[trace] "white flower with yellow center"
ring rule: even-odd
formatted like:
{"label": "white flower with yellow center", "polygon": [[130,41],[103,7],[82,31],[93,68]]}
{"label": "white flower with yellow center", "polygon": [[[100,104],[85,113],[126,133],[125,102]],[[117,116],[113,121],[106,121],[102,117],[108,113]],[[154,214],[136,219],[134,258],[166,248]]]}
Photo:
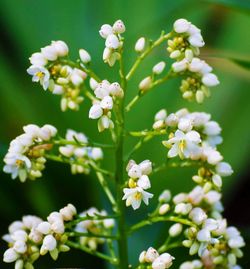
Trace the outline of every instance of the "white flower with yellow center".
{"label": "white flower with yellow center", "polygon": [[29,74],[33,76],[32,79],[33,82],[40,82],[40,83],[45,91],[46,90],[49,86],[50,75],[49,71],[45,68],[40,66],[32,66],[27,69],[28,74]]}
{"label": "white flower with yellow center", "polygon": [[191,131],[185,134],[185,133],[179,130],[178,129],[175,133],[174,137],[169,139],[168,141],[163,141],[164,145],[171,148],[168,153],[168,157],[171,158],[175,157],[179,155],[181,159],[186,158],[194,158],[200,154],[200,149],[199,145],[198,145],[201,141],[199,133],[195,131]]}

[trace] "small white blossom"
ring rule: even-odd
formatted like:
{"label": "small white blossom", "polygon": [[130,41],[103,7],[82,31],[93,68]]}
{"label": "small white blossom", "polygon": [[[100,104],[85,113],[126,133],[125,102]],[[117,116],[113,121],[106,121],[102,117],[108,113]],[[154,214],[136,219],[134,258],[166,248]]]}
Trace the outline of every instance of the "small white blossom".
{"label": "small white blossom", "polygon": [[79,51],[79,55],[82,62],[85,64],[89,63],[91,61],[91,57],[89,53],[85,50],[84,49],[80,49]]}
{"label": "small white blossom", "polygon": [[138,39],[135,45],[135,51],[139,53],[143,51],[145,47],[146,41],[144,37],[142,37]]}
{"label": "small white blossom", "polygon": [[40,82],[44,89],[45,90],[49,87],[49,83],[50,75],[49,71],[45,68],[41,66],[31,66],[31,67],[27,69],[28,74],[32,75],[33,76],[32,79],[33,82]]}
{"label": "small white blossom", "polygon": [[153,73],[158,75],[162,73],[166,65],[166,63],[162,61],[158,63],[153,67],[153,70],[152,68]]}

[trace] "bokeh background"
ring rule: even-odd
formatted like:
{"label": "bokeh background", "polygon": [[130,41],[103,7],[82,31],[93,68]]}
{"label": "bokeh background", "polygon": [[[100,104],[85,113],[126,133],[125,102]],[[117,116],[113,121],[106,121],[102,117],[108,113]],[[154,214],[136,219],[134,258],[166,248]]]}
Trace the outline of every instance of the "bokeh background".
{"label": "bokeh background", "polygon": [[[112,81],[116,80],[116,68],[110,70],[101,60],[104,42],[98,34],[99,27],[104,23],[112,23],[117,19],[123,19],[127,28],[125,35],[126,71],[137,57],[133,49],[135,41],[141,36],[152,38],[158,37],[162,29],[170,30],[175,19],[182,17],[186,18],[202,29],[206,44],[201,56],[214,66],[215,72],[220,78],[221,84],[212,91],[212,97],[201,106],[183,101],[178,89],[180,80],[172,81],[148,94],[126,117],[127,128],[138,130],[150,127],[155,113],[164,106],[171,113],[183,107],[193,110],[209,112],[222,125],[224,142],[220,147],[226,161],[231,163],[235,172],[233,176],[224,180],[223,197],[225,208],[225,215],[231,225],[237,225],[241,230],[246,240],[245,255],[241,262],[243,268],[250,268],[250,249],[248,244],[250,240],[250,183],[249,179],[250,125],[249,121],[250,115],[250,0],[214,0],[208,1],[180,0],[176,1],[168,0],[135,1],[131,0],[76,0],[72,1],[64,0],[0,0],[0,27],[1,31],[0,58],[0,113],[1,117],[0,132],[0,154],[1,160],[7,150],[9,142],[22,132],[22,126],[29,123],[41,125],[47,123],[55,125],[63,136],[68,127],[84,132],[98,141],[107,142],[110,136],[97,133],[96,122],[88,120],[89,101],[84,102],[79,112],[61,112],[59,106],[59,98],[43,91],[39,85],[32,83],[30,78],[25,72],[29,65],[28,57],[53,40],[65,40],[69,45],[71,58],[76,60],[79,48],[86,48],[92,55],[94,68],[99,75]],[[0,234],[6,233],[9,223],[26,214],[35,214],[45,218],[52,210],[57,210],[69,202],[73,203],[81,211],[93,205],[99,208],[109,208],[97,183],[93,176],[72,176],[68,167],[60,164],[48,162],[43,178],[33,182],[28,181],[23,184],[0,172],[1,181],[0,190]],[[182,191],[189,191],[193,185],[191,177],[194,173],[194,169],[187,168],[180,170],[170,169],[152,177],[153,192],[158,193],[164,188],[170,188],[175,193]],[[96,259],[78,251],[60,254],[60,259],[55,263],[47,256],[37,262],[37,268],[67,267],[104,268],[104,264]],[[147,227],[130,239],[130,249],[131,263],[135,262],[140,251],[155,242],[162,243],[167,232],[167,225],[160,224],[157,228]],[[152,67],[157,61],[167,59],[166,48],[162,45],[143,65],[129,85],[128,99],[135,95],[138,82],[149,73]],[[160,144],[160,140],[155,139],[133,157],[138,161],[148,158],[159,164],[166,156],[166,152]],[[140,211],[134,212],[128,208],[128,223],[133,223],[145,216],[150,208],[143,206]],[[177,264],[186,259],[186,250],[174,252]],[[112,167],[113,157],[112,151],[106,151],[105,167]],[[0,260],[0,268],[12,268],[12,265],[4,264]],[[0,244],[1,256],[6,246],[2,240]],[[136,141],[132,140],[127,143],[128,151]],[[150,205],[155,206],[156,199]],[[2,160],[0,166],[2,172]]]}

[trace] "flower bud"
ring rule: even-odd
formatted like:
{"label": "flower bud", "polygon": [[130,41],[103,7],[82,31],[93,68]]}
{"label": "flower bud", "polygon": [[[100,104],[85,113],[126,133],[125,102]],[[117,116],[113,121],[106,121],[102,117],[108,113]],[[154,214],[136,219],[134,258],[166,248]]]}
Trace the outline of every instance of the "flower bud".
{"label": "flower bud", "polygon": [[229,176],[233,173],[233,171],[231,167],[228,163],[225,162],[221,162],[217,164],[216,167],[216,171],[219,175],[224,177]]}
{"label": "flower bud", "polygon": [[48,222],[45,221],[41,223],[37,226],[36,230],[41,233],[46,235],[46,234],[50,233],[51,228],[51,224]]}
{"label": "flower bud", "polygon": [[103,114],[103,111],[100,105],[99,104],[95,104],[90,108],[89,113],[89,118],[92,119],[96,119],[100,118]]}
{"label": "flower bud", "polygon": [[57,52],[57,56],[62,57],[66,56],[68,54],[69,50],[67,45],[64,41],[60,41],[61,40],[57,41],[52,41],[52,45],[50,46],[54,46],[53,47],[56,51]]}
{"label": "flower bud", "polygon": [[151,87],[152,81],[151,77],[149,76],[145,78],[140,82],[139,87],[139,88],[141,91],[145,91],[147,90]]}
{"label": "flower bud", "polygon": [[56,248],[57,243],[55,238],[51,235],[50,234],[45,236],[43,242],[40,252],[41,255],[44,255],[48,252],[46,251],[51,251]]}
{"label": "flower bud", "polygon": [[116,49],[118,48],[120,44],[119,40],[117,36],[113,34],[112,34],[108,36],[106,40],[105,45],[106,47],[112,49]]}
{"label": "flower bud", "polygon": [[168,204],[162,204],[159,209],[159,215],[164,215],[169,211],[170,207],[170,205]]}
{"label": "flower bud", "polygon": [[187,32],[191,24],[190,22],[189,22],[185,19],[179,19],[175,21],[173,27],[175,32],[180,33],[182,33]]}
{"label": "flower bud", "polygon": [[154,66],[152,70],[154,74],[157,74],[158,75],[162,73],[166,65],[166,63],[162,61],[160,62]]}
{"label": "flower bud", "polygon": [[145,262],[146,251],[145,250],[141,252],[139,256],[139,262],[141,263],[145,263],[146,261]]}
{"label": "flower bud", "polygon": [[84,49],[80,49],[79,51],[79,55],[82,62],[85,64],[89,63],[91,61],[91,57],[89,53],[85,50]]}
{"label": "flower bud", "polygon": [[166,203],[170,201],[171,197],[171,192],[168,190],[164,190],[160,195],[158,199],[159,202],[162,203]]}
{"label": "flower bud", "polygon": [[202,83],[207,86],[210,87],[211,87],[215,86],[219,84],[219,81],[216,75],[211,73],[207,73],[209,74],[205,74],[202,78]]}
{"label": "flower bud", "polygon": [[47,60],[42,53],[38,52],[40,53],[33,53],[29,59],[31,64],[37,66],[45,66],[47,64]]}
{"label": "flower bud", "polygon": [[57,51],[55,47],[51,45],[50,45],[48,46],[47,46],[41,49],[41,52],[44,57],[48,60],[51,61],[55,61],[57,59],[58,55]]}
{"label": "flower bud", "polygon": [[147,175],[142,175],[137,182],[137,185],[143,189],[145,190],[150,188],[151,186],[151,185],[150,181]]}
{"label": "flower bud", "polygon": [[139,166],[141,170],[142,174],[147,175],[149,175],[152,171],[152,162],[149,160],[146,160],[142,161],[139,165]]}
{"label": "flower bud", "polygon": [[105,96],[100,103],[100,105],[102,109],[106,109],[111,110],[113,107],[113,101],[112,97],[108,96]]}
{"label": "flower bud", "polygon": [[124,24],[121,20],[117,20],[114,24],[113,27],[113,31],[118,34],[120,34],[124,33],[126,29]]}
{"label": "flower bud", "polygon": [[145,261],[151,263],[158,257],[159,257],[159,255],[156,249],[155,249],[151,247],[146,251],[145,260]]}
{"label": "flower bud", "polygon": [[205,97],[203,91],[199,90],[198,90],[195,95],[197,103],[201,104],[202,103],[203,103]]}
{"label": "flower bud", "polygon": [[26,252],[27,250],[27,246],[25,242],[20,240],[19,240],[15,242],[13,246],[13,249],[18,253],[22,254]]}
{"label": "flower bud", "polygon": [[175,223],[177,224],[172,225],[169,230],[169,235],[172,237],[177,237],[182,231],[182,225],[179,223]]}
{"label": "flower bud", "polygon": [[11,263],[15,261],[19,258],[19,254],[12,248],[7,249],[4,253],[3,257],[3,261],[7,263]]}
{"label": "flower bud", "polygon": [[145,47],[145,44],[146,42],[144,37],[142,37],[138,39],[135,45],[135,51],[139,53],[143,51]]}
{"label": "flower bud", "polygon": [[101,36],[102,37],[106,39],[107,37],[113,33],[113,29],[111,25],[107,24],[103,24],[105,25],[102,25],[100,31],[99,29],[99,33]]}

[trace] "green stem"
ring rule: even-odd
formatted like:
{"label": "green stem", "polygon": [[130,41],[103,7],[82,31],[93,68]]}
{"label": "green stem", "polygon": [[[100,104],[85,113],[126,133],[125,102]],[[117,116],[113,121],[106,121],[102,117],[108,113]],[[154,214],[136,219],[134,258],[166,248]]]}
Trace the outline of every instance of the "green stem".
{"label": "green stem", "polygon": [[163,31],[161,35],[155,42],[154,42],[140,55],[139,55],[137,59],[126,76],[126,80],[129,81],[139,66],[142,61],[146,58],[146,56],[150,54],[152,50],[161,44],[166,40],[170,38],[172,34],[171,32],[167,34],[166,35]]}
{"label": "green stem", "polygon": [[97,215],[97,214],[94,216],[88,216],[90,215],[85,216],[81,217],[83,216],[78,216],[77,219],[74,220],[66,224],[66,227],[71,227],[78,224],[79,223],[83,221],[90,220],[101,220],[110,219],[114,219],[118,218],[118,215]]}
{"label": "green stem", "polygon": [[78,245],[80,244],[71,241],[67,241],[66,244],[67,245],[70,247],[81,250],[95,256],[107,261],[114,265],[118,264],[118,263],[117,259],[115,259],[109,256],[95,250],[93,250],[83,245]]}
{"label": "green stem", "polygon": [[88,143],[84,143],[79,141],[71,141],[61,138],[59,140],[55,140],[54,139],[53,144],[62,145],[72,145],[86,147],[91,146],[95,147],[108,148],[114,148],[114,146],[109,144],[105,144],[94,142],[89,141]]}
{"label": "green stem", "polygon": [[65,234],[68,235],[70,237],[88,237],[103,238],[113,239],[117,239],[118,237],[114,235],[110,235],[98,234],[87,232],[88,233],[76,232],[69,232]]}
{"label": "green stem", "polygon": [[101,79],[90,69],[85,67],[80,61],[76,62],[72,61],[68,59],[66,60],[60,60],[60,63],[62,63],[70,66],[74,68],[77,68],[83,71],[87,74],[92,78],[96,80],[97,82],[101,82]]}
{"label": "green stem", "polygon": [[152,225],[153,223],[160,222],[167,222],[165,221],[181,223],[182,224],[193,227],[196,227],[194,223],[188,220],[173,216],[167,216],[169,217],[162,216],[158,216],[156,217],[150,218],[142,221],[136,224],[131,227],[130,228],[128,232],[130,234],[143,227],[148,225]]}
{"label": "green stem", "polygon": [[129,132],[129,135],[136,137],[147,136],[154,136],[163,135],[167,134],[167,133],[166,129],[162,129],[164,130],[149,130],[137,131],[133,131]]}
{"label": "green stem", "polygon": [[130,111],[131,108],[144,96],[154,88],[159,85],[167,81],[171,78],[175,77],[176,75],[176,73],[173,73],[171,68],[168,73],[162,78],[158,79],[159,80],[154,81],[148,89],[144,91],[139,91],[139,92],[128,104],[125,109],[127,112]]}
{"label": "green stem", "polygon": [[163,245],[165,244],[163,244],[158,250],[159,253],[162,253],[168,251],[170,249],[177,248],[183,246],[181,242],[174,242],[176,243],[168,244]]}
{"label": "green stem", "polygon": [[96,174],[100,184],[102,187],[109,200],[112,205],[114,211],[118,210],[116,208],[116,202],[111,191],[110,190],[106,180],[105,179],[102,173],[100,172],[96,172]]}
{"label": "green stem", "polygon": [[[124,98],[119,100],[118,106],[116,112],[116,117],[117,121],[116,128],[116,139],[115,162],[115,174],[117,199],[116,204],[117,202],[117,213],[119,214],[118,223],[118,230],[119,236],[118,243],[119,265],[119,269],[128,269],[128,262],[127,237],[125,219],[125,205],[123,201],[122,202],[123,192],[122,187],[124,179],[123,178],[123,174],[124,164],[123,160],[124,142]],[[127,82],[124,74],[124,70],[122,58],[121,54],[120,64],[120,68],[121,86],[124,91],[124,95],[126,92],[126,86]]]}

